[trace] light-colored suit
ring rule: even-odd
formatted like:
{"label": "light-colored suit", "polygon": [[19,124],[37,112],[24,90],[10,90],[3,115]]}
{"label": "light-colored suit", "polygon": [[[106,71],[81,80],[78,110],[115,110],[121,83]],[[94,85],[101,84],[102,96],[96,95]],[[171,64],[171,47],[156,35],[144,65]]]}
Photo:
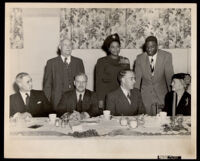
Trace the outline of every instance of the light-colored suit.
{"label": "light-colored suit", "polygon": [[174,73],[172,62],[172,57],[171,53],[158,49],[157,53],[157,57],[154,71],[154,75],[152,76],[151,72],[149,59],[147,54],[146,52],[141,54],[137,56],[135,64],[135,66],[136,82],[135,87],[141,90],[142,98],[146,109],[146,113],[150,115],[155,115],[152,110],[151,107],[153,103],[163,104],[164,106],[164,99],[167,92],[170,91],[171,78]]}

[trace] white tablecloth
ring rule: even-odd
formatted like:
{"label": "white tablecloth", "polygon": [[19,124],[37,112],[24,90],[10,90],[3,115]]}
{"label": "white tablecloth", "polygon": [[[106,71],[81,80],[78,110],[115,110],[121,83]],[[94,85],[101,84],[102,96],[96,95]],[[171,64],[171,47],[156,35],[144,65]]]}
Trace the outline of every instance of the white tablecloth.
{"label": "white tablecloth", "polygon": [[[85,131],[91,129],[93,129],[97,131],[99,135],[94,139],[101,138],[130,138],[145,137],[143,138],[150,137],[158,137],[156,138],[163,137],[190,137],[191,132],[190,117],[183,117],[183,124],[185,128],[186,126],[186,130],[164,132],[164,128],[163,126],[157,127],[145,127],[141,125],[138,125],[138,127],[133,129],[128,126],[121,126],[120,123],[120,118],[122,117],[114,117],[110,120],[106,120],[99,117],[95,118],[91,118],[90,120],[94,120],[96,122],[80,122],[84,132]],[[10,122],[9,126],[10,134],[11,137],[16,138],[14,137],[21,138],[28,138],[45,139],[50,138],[54,139],[55,138],[59,139],[68,138],[75,138],[75,137],[68,135],[74,133],[68,123],[65,127],[58,126],[60,127],[55,126],[54,124],[50,124],[48,118],[33,118],[26,122]],[[41,127],[37,128],[28,128],[33,125],[41,125]],[[134,117],[129,117],[129,119],[136,118]],[[95,137],[90,137],[90,138],[94,138]]]}

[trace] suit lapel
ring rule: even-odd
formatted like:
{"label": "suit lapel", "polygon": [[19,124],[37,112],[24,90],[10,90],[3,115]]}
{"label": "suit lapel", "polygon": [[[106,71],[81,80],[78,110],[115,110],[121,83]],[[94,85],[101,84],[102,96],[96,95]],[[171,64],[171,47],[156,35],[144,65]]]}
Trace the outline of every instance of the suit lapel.
{"label": "suit lapel", "polygon": [[120,86],[119,91],[119,101],[123,103],[124,104],[126,104],[126,106],[130,106],[129,102],[127,98],[123,92]]}
{"label": "suit lapel", "polygon": [[76,65],[74,62],[74,58],[75,57],[71,56],[71,60],[69,64],[69,67],[73,69],[75,69]]}
{"label": "suit lapel", "polygon": [[33,106],[35,106],[34,102],[35,100],[35,96],[33,91],[31,89],[30,94],[30,99],[29,106],[29,110],[34,110],[31,108],[35,108],[35,109],[37,108]]}
{"label": "suit lapel", "polygon": [[135,99],[133,94],[133,90],[131,90],[130,94],[131,92],[131,104],[132,106],[135,102],[136,104],[136,99]]}
{"label": "suit lapel", "polygon": [[160,68],[163,64],[162,53],[161,55],[159,48],[158,51],[156,61],[154,73],[154,80],[159,74]]}
{"label": "suit lapel", "polygon": [[76,94],[76,90],[74,90],[72,94],[72,106],[74,106],[69,108],[73,108],[71,109],[76,110],[77,102],[78,101],[77,98]]}
{"label": "suit lapel", "polygon": [[151,72],[150,64],[148,55],[147,54],[146,52],[144,56],[145,56],[145,67],[144,72],[145,70],[146,74],[149,78],[150,79],[152,77]]}
{"label": "suit lapel", "polygon": [[74,63],[74,59],[72,55],[71,58],[70,66],[71,65]]}
{"label": "suit lapel", "polygon": [[[64,76],[63,72],[64,74],[64,70],[63,66],[65,65],[61,57],[62,56],[58,56],[57,63],[56,64],[58,65],[56,65],[58,69],[57,71],[61,71],[59,73],[61,74],[59,74],[62,82],[64,80],[63,76]],[[56,74],[55,72],[54,74]]]}
{"label": "suit lapel", "polygon": [[82,107],[83,109],[81,110],[85,111],[83,110],[88,110],[86,109],[89,102],[89,97],[90,99],[89,93],[86,89],[83,99]]}
{"label": "suit lapel", "polygon": [[25,106],[25,104],[21,95],[19,91],[17,94],[17,96],[20,106],[22,105]]}

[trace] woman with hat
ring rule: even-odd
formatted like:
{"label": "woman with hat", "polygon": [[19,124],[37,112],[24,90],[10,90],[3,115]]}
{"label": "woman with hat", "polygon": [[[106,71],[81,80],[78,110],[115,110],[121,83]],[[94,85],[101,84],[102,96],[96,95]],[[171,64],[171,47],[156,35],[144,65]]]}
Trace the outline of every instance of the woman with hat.
{"label": "woman with hat", "polygon": [[105,96],[110,92],[118,88],[119,87],[119,83],[117,79],[118,72],[124,69],[130,69],[130,64],[129,59],[125,57],[119,56],[120,50],[120,41],[119,37],[117,33],[114,34],[110,35],[105,39],[102,48],[107,54],[107,56],[100,58],[97,61],[95,75],[95,83],[96,91],[98,98],[99,102],[99,106],[100,108],[104,108],[105,102]]}
{"label": "woman with hat", "polygon": [[[172,111],[173,101],[175,101],[175,114],[177,115],[181,114],[182,115],[191,115],[191,96],[187,91],[187,89],[191,82],[191,78],[190,74],[182,73],[177,73],[179,74],[174,74],[172,77],[172,81],[171,85],[172,87],[172,91],[166,94],[165,101],[165,106],[163,110],[166,111],[168,116],[172,116]],[[173,94],[175,92],[176,98],[177,99],[173,100]]]}

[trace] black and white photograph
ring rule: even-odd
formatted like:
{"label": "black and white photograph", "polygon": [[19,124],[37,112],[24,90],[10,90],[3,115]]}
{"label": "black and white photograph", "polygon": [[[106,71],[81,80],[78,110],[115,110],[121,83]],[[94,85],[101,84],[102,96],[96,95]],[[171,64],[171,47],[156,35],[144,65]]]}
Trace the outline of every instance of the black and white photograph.
{"label": "black and white photograph", "polygon": [[169,3],[163,4],[157,3],[19,3],[5,3],[5,52],[4,125],[4,158],[34,158],[121,159],[148,159],[171,158],[196,159],[196,116],[197,105],[196,86],[197,28],[197,7],[195,3]]}

